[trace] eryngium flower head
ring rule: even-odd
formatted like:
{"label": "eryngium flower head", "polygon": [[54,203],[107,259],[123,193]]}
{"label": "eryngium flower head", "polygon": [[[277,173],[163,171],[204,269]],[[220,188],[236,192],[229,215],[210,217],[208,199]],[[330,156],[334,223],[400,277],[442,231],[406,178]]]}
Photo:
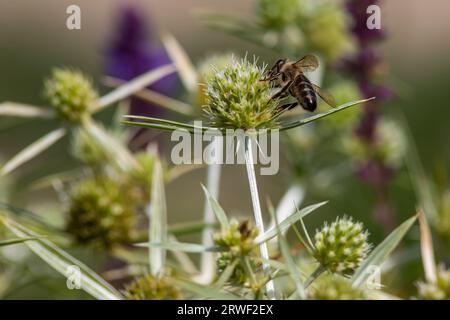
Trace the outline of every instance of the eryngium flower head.
{"label": "eryngium flower head", "polygon": [[249,221],[245,221],[239,224],[236,220],[232,220],[229,227],[214,235],[214,241],[216,245],[226,250],[227,251],[221,252],[217,260],[217,266],[219,274],[223,273],[228,266],[236,261],[237,262],[232,274],[229,279],[229,282],[235,285],[245,285],[248,281],[248,275],[240,258],[248,256],[250,264],[254,267],[256,267],[257,263],[251,256],[252,251],[254,247],[254,241],[259,231],[254,227],[249,225]]}
{"label": "eryngium flower head", "polygon": [[134,194],[124,185],[119,182],[109,178],[96,178],[83,181],[76,185],[70,194],[70,203],[68,213],[69,219],[67,229],[69,233],[73,235],[77,242],[84,244],[89,244],[97,247],[110,249],[113,245],[130,242],[136,218]]}
{"label": "eryngium flower head", "polygon": [[368,232],[363,230],[363,224],[354,222],[349,218],[346,217],[342,218],[337,218],[331,225],[325,224],[320,231],[315,232],[314,256],[320,264],[331,272],[346,275],[351,274],[362,262],[366,257],[371,247],[368,243]]}
{"label": "eryngium flower head", "polygon": [[176,300],[182,298],[181,292],[176,288],[168,281],[166,277],[157,278],[150,274],[141,277],[134,280],[130,285],[126,286],[124,294],[127,299],[132,300]]}
{"label": "eryngium flower head", "polygon": [[308,298],[314,300],[362,300],[366,299],[366,296],[362,290],[353,287],[350,281],[340,276],[334,275],[329,276],[328,275],[320,277],[315,281],[314,281],[308,291]]}
{"label": "eryngium flower head", "polygon": [[230,253],[234,256],[240,256],[248,254],[253,248],[254,244],[254,240],[258,234],[258,230],[254,227],[249,225],[249,223],[247,220],[239,224],[236,220],[231,220],[229,227],[214,235],[214,241],[217,246],[222,247],[228,249]]}
{"label": "eryngium flower head", "polygon": [[263,77],[264,69],[257,66],[255,61],[251,64],[246,58],[238,60],[234,57],[232,62],[222,69],[217,71],[206,83],[205,96],[206,94],[206,103],[204,109],[212,125],[219,128],[246,129],[255,128],[263,124],[265,128],[270,127],[274,127],[276,123],[273,119],[277,111],[277,103],[271,100],[270,86],[267,81],[260,81]]}
{"label": "eryngium flower head", "polygon": [[429,282],[419,282],[417,286],[418,286],[418,292],[419,298],[427,300],[450,300],[450,269],[446,269],[443,264],[437,268],[436,279],[435,283]]}
{"label": "eryngium flower head", "polygon": [[53,70],[51,78],[47,79],[45,83],[44,94],[60,118],[71,123],[79,123],[85,115],[87,115],[92,108],[96,103],[98,96],[97,92],[94,89],[91,80],[85,76],[82,72],[75,70],[58,68]]}
{"label": "eryngium flower head", "polygon": [[272,0],[259,0],[257,3],[257,15],[260,23],[263,26],[270,29],[281,29],[291,24],[296,24],[302,21],[306,11],[307,4],[300,0],[280,0],[276,1]]}

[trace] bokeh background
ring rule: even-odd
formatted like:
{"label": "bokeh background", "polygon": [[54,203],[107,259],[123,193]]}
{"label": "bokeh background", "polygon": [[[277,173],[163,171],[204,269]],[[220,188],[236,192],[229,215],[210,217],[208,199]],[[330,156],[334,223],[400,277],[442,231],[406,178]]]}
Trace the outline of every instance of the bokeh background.
{"label": "bokeh background", "polygon": [[[149,41],[158,44],[158,34],[164,30],[174,34],[196,63],[211,52],[230,51],[255,54],[270,62],[273,57],[266,50],[201,26],[195,19],[195,10],[205,8],[252,14],[254,1],[185,0],[95,1],[38,0],[0,0],[0,101],[16,101],[38,105],[46,104],[42,96],[42,81],[56,66],[74,66],[91,75],[102,93],[108,90],[100,84],[105,68],[105,53],[115,35],[118,10],[129,3],[139,6],[148,19]],[[407,118],[422,161],[427,171],[432,173],[438,162],[448,166],[450,162],[449,138],[450,134],[450,65],[449,18],[450,2],[442,0],[385,0],[382,4],[382,27],[388,35],[381,48],[388,65],[387,79],[397,90],[399,97],[383,107],[401,109]],[[51,190],[35,192],[23,189],[33,181],[50,173],[62,171],[74,165],[65,140],[21,169],[11,177],[0,181],[0,198],[9,193],[12,204],[58,219],[60,207],[55,206],[55,195]],[[384,235],[382,228],[371,220],[370,213],[374,200],[372,190],[356,177],[340,182],[342,190],[318,216],[307,221],[312,230],[325,219],[331,219],[338,214],[346,213],[364,221],[372,234],[371,240],[377,244]],[[200,186],[205,174],[204,170],[198,170],[168,186],[169,222],[187,221],[200,218],[203,210],[203,196]],[[0,161],[4,161],[20,149],[48,130],[53,123],[0,118]],[[228,166],[223,177],[220,200],[224,207],[234,215],[248,215],[251,209],[247,182],[241,179],[245,169],[241,166]],[[392,189],[397,223],[413,213],[416,203],[407,175],[403,174],[394,180]],[[290,185],[283,175],[259,177],[262,198],[270,197],[275,204]],[[80,5],[82,12],[82,30],[66,30],[66,8],[71,4]],[[415,267],[411,266],[411,280],[421,275],[420,264],[416,263]],[[32,287],[18,294],[20,298],[33,296]],[[305,199],[307,204],[326,199]],[[419,233],[413,231],[411,240],[417,240]],[[103,114],[104,120],[108,120],[111,115]]]}

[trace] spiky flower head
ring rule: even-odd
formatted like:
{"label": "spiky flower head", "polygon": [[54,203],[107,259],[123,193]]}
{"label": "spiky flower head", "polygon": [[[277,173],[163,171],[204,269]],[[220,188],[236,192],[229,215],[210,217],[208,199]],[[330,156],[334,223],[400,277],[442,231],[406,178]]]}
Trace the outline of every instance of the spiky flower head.
{"label": "spiky flower head", "polygon": [[136,223],[136,218],[134,194],[128,187],[113,179],[104,177],[98,177],[96,178],[89,178],[81,182],[73,188],[69,195],[70,201],[68,212],[69,221],[67,227],[68,232],[73,235],[77,242],[107,249],[111,248],[117,244],[126,243],[130,241],[132,237],[133,229]]}
{"label": "spiky flower head", "polygon": [[252,259],[252,253],[254,246],[254,241],[259,231],[254,227],[249,225],[249,221],[245,221],[239,224],[236,220],[231,220],[229,227],[214,235],[214,241],[216,245],[225,249],[220,254],[217,260],[217,266],[219,274],[223,273],[228,266],[233,263],[236,263],[232,274],[230,277],[229,282],[236,285],[245,285],[248,281],[248,275],[240,258],[245,257],[249,258],[249,262],[253,267],[257,267],[257,262]]}
{"label": "spiky flower head", "polygon": [[169,282],[167,277],[156,277],[150,274],[135,279],[132,283],[125,287],[124,296],[129,300],[177,300],[182,298],[181,292]]}
{"label": "spiky flower head", "polygon": [[217,70],[213,77],[206,81],[206,88],[205,90],[206,102],[204,109],[209,120],[212,126],[220,128],[243,129],[251,129],[263,124],[265,128],[276,126],[276,122],[273,118],[277,112],[277,102],[270,100],[271,95],[270,84],[266,81],[260,81],[263,77],[265,68],[258,67],[255,60],[253,63],[248,61],[247,58],[239,59],[233,58],[231,63],[227,64],[223,69]]}
{"label": "spiky flower head", "polygon": [[363,300],[367,298],[363,290],[357,288],[353,288],[351,282],[345,278],[337,275],[323,275],[313,282],[311,286],[308,290],[308,298],[314,300]]}
{"label": "spiky flower head", "polygon": [[54,69],[51,77],[45,81],[44,95],[49,101],[51,105],[55,110],[58,116],[69,123],[78,123],[90,112],[97,102],[98,94],[94,89],[91,80],[80,71],[66,68],[57,68]]}
{"label": "spiky flower head", "polygon": [[337,218],[334,222],[329,225],[325,223],[321,230],[316,232],[314,239],[314,256],[319,263],[331,272],[346,275],[351,274],[362,262],[366,257],[371,247],[368,241],[368,232],[364,230],[362,223],[355,222],[350,218],[345,217],[341,218]]}
{"label": "spiky flower head", "polygon": [[298,23],[304,16],[306,7],[304,1],[298,0],[280,0],[276,1],[270,0],[259,0],[257,3],[256,13],[262,26],[272,29],[278,29],[286,27],[287,25],[294,24]]}
{"label": "spiky flower head", "polygon": [[438,266],[436,276],[436,282],[419,282],[417,286],[418,288],[418,294],[419,298],[427,300],[450,300],[450,269],[446,269],[446,267],[442,264]]}

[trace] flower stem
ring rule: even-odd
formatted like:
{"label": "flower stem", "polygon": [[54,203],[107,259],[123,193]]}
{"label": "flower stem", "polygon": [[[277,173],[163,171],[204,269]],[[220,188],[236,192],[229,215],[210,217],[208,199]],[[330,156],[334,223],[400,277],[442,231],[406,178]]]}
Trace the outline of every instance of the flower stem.
{"label": "flower stem", "polygon": [[323,273],[326,269],[326,268],[321,265],[307,278],[307,279],[304,284],[304,287],[305,289],[309,287],[309,285]]}
{"label": "flower stem", "polygon": [[[264,233],[264,225],[263,221],[261,208],[256,180],[254,165],[253,155],[252,150],[252,144],[251,137],[245,136],[244,148],[246,165],[249,183],[252,202],[255,220],[256,227],[261,235]],[[273,280],[269,280],[266,285],[266,292],[269,299],[275,299],[275,292]],[[264,260],[268,260],[269,258],[267,243],[264,242],[260,244],[260,252],[261,256]],[[263,269],[266,276],[270,276],[271,271],[270,267],[267,263],[263,263]]]}
{"label": "flower stem", "polygon": [[[210,193],[215,199],[219,198],[221,171],[221,164],[217,163],[210,163],[207,168],[207,184],[206,186]],[[201,278],[199,281],[206,284],[211,283],[214,277],[216,267],[214,253],[210,252],[203,252],[201,256]],[[210,206],[207,198],[205,199],[203,220],[206,225],[213,225],[216,221],[214,213],[211,206]],[[210,247],[214,245],[212,233],[214,228],[210,227],[207,227],[203,229],[202,236],[202,244],[208,247]],[[213,137],[214,149],[220,153],[222,150],[222,137],[218,136]],[[223,156],[217,154],[218,160]]]}

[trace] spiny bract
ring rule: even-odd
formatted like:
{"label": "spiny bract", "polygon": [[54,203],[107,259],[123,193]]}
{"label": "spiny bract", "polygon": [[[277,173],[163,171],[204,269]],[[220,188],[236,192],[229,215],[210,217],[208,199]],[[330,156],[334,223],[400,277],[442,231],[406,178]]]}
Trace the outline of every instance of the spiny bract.
{"label": "spiny bract", "polygon": [[342,218],[337,218],[331,225],[325,224],[320,231],[315,232],[314,256],[323,267],[334,273],[345,275],[351,274],[362,262],[366,257],[371,247],[368,243],[368,232],[363,230],[363,224],[354,222],[349,218],[346,217]]}

